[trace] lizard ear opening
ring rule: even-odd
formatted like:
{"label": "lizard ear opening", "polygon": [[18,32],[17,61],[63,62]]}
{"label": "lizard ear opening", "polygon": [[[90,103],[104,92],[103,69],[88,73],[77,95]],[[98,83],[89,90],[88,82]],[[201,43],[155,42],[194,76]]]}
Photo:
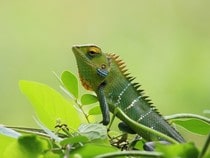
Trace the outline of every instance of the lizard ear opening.
{"label": "lizard ear opening", "polygon": [[104,64],[102,64],[101,67],[102,69],[106,69],[106,65]]}

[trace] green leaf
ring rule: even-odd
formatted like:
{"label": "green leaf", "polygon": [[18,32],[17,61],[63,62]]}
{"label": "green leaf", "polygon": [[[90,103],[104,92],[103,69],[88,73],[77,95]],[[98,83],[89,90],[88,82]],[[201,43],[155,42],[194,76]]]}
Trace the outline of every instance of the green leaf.
{"label": "green leaf", "polygon": [[63,140],[63,141],[60,142],[60,145],[64,146],[68,144],[80,143],[81,141],[81,143],[88,142],[89,139],[85,136],[78,135],[78,136],[71,137]]}
{"label": "green leaf", "polygon": [[209,134],[210,128],[210,124],[207,123],[199,119],[192,118],[190,119],[176,120],[172,120],[172,122],[179,125],[183,127],[189,131],[197,134],[205,135]]}
{"label": "green leaf", "polygon": [[4,135],[0,135],[0,157],[3,158],[7,158],[9,157],[5,156],[5,153],[8,147],[12,144],[18,140]]}
{"label": "green leaf", "polygon": [[50,129],[54,129],[56,122],[57,119],[60,119],[61,123],[63,123],[67,124],[71,127],[77,129],[80,123],[81,123],[77,110],[73,107],[73,103],[67,100],[59,93],[53,89],[48,86],[47,85],[36,82],[30,81],[25,81],[23,80],[19,82],[19,84],[20,88],[23,93],[24,94],[25,94],[32,104],[38,117],[41,121],[44,124]]}
{"label": "green leaf", "polygon": [[76,98],[78,98],[78,81],[74,74],[72,74],[72,73],[68,71],[64,71],[61,76],[61,79],[66,89]]}
{"label": "green leaf", "polygon": [[98,100],[96,96],[91,94],[85,94],[81,97],[81,101],[82,105],[87,105],[92,104],[97,102]]}
{"label": "green leaf", "polygon": [[21,136],[19,139],[8,146],[4,153],[4,156],[2,157],[9,158],[30,158],[37,158],[41,156],[41,155],[45,153],[43,152],[49,150],[49,146],[48,141],[37,137],[34,135],[29,135],[25,136]]}
{"label": "green leaf", "polygon": [[190,143],[187,143],[183,144],[177,144],[169,145],[157,144],[156,149],[156,151],[162,152],[164,155],[164,157],[169,158],[196,158],[198,157],[198,153],[199,153],[197,148],[193,145],[195,144]]}
{"label": "green leaf", "polygon": [[111,152],[117,151],[117,149],[109,145],[105,145],[100,143],[101,144],[97,143],[88,143],[83,146],[83,147],[75,149],[76,150],[71,151],[70,158],[92,158],[98,155]]}
{"label": "green leaf", "polygon": [[23,136],[18,139],[18,142],[20,146],[24,147],[24,150],[25,148],[28,152],[33,153],[40,153],[44,150],[42,149],[47,149],[47,144],[45,144],[46,142],[38,138],[37,136],[33,135],[29,135],[27,136]]}
{"label": "green leaf", "polygon": [[79,133],[84,136],[88,137],[90,140],[99,139],[106,139],[107,137],[107,131],[106,127],[101,124],[82,124],[78,129]]}
{"label": "green leaf", "polygon": [[89,110],[88,115],[96,115],[101,114],[101,111],[99,106],[97,106],[93,107],[93,108]]}

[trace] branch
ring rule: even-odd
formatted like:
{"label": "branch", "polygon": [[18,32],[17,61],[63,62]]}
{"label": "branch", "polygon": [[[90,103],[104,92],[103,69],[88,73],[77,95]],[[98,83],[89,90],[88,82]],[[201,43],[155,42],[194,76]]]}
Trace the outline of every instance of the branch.
{"label": "branch", "polygon": [[118,152],[113,152],[105,154],[102,154],[95,157],[96,158],[110,158],[118,156],[142,156],[156,158],[163,158],[163,154],[159,152],[155,152],[139,151],[120,151]]}
{"label": "branch", "polygon": [[208,123],[209,125],[210,123],[210,118],[209,118],[199,115],[187,113],[179,113],[181,114],[176,114],[163,117],[167,120],[181,119],[186,118],[194,118],[199,119],[203,121]]}

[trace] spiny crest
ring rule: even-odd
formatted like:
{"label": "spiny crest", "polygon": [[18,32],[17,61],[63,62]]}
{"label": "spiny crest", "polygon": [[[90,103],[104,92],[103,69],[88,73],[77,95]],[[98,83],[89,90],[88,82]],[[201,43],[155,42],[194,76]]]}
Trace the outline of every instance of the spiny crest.
{"label": "spiny crest", "polygon": [[119,60],[119,56],[113,53],[109,53],[108,56],[110,58],[116,62],[120,70],[123,74],[123,75],[127,76],[130,74],[126,74],[127,71],[126,66],[124,62],[124,60],[123,62],[120,58]]}
{"label": "spiny crest", "polygon": [[113,53],[109,53],[111,54],[108,54],[108,57],[115,61],[119,67],[119,68],[122,73],[128,80],[132,85],[136,91],[141,97],[153,110],[154,111],[161,117],[163,116],[158,112],[158,111],[149,98],[149,97],[144,95],[144,90],[140,89],[140,85],[141,86],[139,83],[131,82],[136,78],[129,75],[131,74],[127,72],[128,70],[127,71],[125,63],[121,60],[120,61],[119,56]]}
{"label": "spiny crest", "polygon": [[116,62],[119,68],[122,73],[127,79],[128,81],[132,83],[133,86],[139,95],[143,97],[141,98],[149,104],[149,105],[153,107],[152,104],[152,103],[148,96],[144,96],[144,90],[143,90],[138,87],[142,86],[138,83],[132,82],[135,78],[135,77],[129,75],[131,74],[127,72],[128,70],[127,71],[126,66],[124,62],[124,60],[123,62],[120,58],[119,60],[119,56],[113,53],[111,53],[107,55]]}

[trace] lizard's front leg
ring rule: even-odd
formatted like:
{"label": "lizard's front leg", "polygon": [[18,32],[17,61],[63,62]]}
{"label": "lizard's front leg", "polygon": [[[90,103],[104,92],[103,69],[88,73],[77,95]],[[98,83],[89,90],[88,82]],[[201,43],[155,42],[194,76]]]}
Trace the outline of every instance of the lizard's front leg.
{"label": "lizard's front leg", "polygon": [[110,121],[109,107],[108,106],[105,95],[104,94],[104,88],[106,84],[104,83],[103,83],[100,85],[99,86],[96,92],[99,102],[101,111],[102,113],[103,120],[102,121],[103,125],[108,125]]}

